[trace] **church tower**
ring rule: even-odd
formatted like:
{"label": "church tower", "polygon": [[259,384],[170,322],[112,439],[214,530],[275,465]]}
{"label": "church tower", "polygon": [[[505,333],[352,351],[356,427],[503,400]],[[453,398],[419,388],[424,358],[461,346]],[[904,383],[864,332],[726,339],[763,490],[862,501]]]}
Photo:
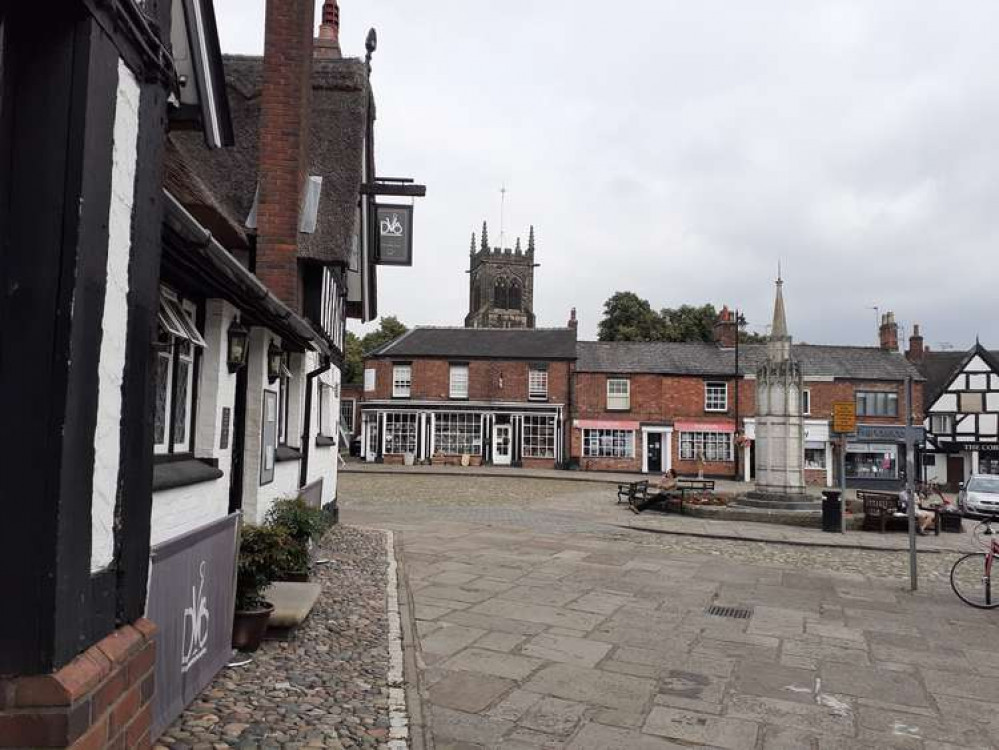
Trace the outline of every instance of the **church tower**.
{"label": "church tower", "polygon": [[530,228],[526,252],[522,249],[519,237],[514,248],[490,247],[487,225],[484,221],[478,246],[473,232],[470,249],[469,288],[469,311],[465,319],[465,328],[534,328],[533,293],[534,270],[538,265],[535,261],[535,244],[534,227]]}
{"label": "church tower", "polygon": [[757,371],[756,394],[756,496],[784,500],[804,497],[803,448],[804,432],[801,397],[803,384],[800,366],[793,356],[791,345],[792,339],[788,332],[782,290],[783,281],[778,273],[773,321],[765,360]]}

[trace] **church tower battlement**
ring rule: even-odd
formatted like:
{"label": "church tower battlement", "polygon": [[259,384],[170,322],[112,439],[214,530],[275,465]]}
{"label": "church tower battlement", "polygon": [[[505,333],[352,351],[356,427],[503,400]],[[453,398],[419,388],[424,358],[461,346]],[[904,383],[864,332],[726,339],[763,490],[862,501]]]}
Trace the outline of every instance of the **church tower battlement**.
{"label": "church tower battlement", "polygon": [[535,328],[533,305],[534,269],[539,265],[535,261],[535,241],[534,226],[530,227],[526,251],[522,247],[518,237],[514,248],[491,247],[489,240],[487,223],[483,222],[481,237],[478,242],[473,232],[470,247],[469,286],[469,311],[465,319],[465,328]]}

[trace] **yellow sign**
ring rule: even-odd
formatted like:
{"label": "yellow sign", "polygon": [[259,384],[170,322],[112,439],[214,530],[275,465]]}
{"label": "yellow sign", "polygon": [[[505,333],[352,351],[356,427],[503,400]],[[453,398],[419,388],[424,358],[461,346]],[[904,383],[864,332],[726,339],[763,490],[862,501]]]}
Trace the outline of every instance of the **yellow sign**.
{"label": "yellow sign", "polygon": [[856,408],[854,402],[835,402],[833,405],[833,431],[839,433],[852,433],[856,431]]}

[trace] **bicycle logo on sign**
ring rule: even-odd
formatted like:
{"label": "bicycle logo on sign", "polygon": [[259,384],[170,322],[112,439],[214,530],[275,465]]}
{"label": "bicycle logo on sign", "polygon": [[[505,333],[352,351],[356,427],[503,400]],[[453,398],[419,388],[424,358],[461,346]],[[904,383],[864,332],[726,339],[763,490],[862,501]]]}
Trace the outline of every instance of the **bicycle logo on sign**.
{"label": "bicycle logo on sign", "polygon": [[181,673],[185,673],[207,653],[207,644],[209,636],[209,630],[208,626],[210,619],[207,598],[204,594],[205,574],[206,561],[201,561],[199,568],[200,582],[196,590],[194,585],[191,586],[191,606],[184,609],[184,622],[182,640],[184,651],[181,658]]}
{"label": "bicycle logo on sign", "polygon": [[380,227],[381,234],[384,235],[399,237],[403,235],[403,227],[401,222],[400,222],[398,214],[393,213],[390,217],[381,218]]}

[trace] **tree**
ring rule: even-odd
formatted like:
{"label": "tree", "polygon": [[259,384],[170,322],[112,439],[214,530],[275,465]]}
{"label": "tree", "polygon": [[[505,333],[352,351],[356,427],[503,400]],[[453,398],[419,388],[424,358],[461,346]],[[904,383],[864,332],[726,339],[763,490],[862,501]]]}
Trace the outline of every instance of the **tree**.
{"label": "tree", "polygon": [[370,332],[361,338],[351,332],[347,332],[345,346],[345,359],[344,382],[351,383],[358,383],[362,381],[363,375],[363,360],[365,355],[385,344],[405,334],[409,329],[395,316],[387,316],[380,318],[378,329]]}
{"label": "tree", "polygon": [[662,340],[662,319],[652,308],[648,301],[631,292],[617,292],[605,302],[603,317],[599,324],[598,337],[600,341],[653,341]]}
{"label": "tree", "polygon": [[713,327],[719,316],[713,304],[706,304],[699,307],[685,304],[677,308],[663,308],[659,314],[662,321],[663,333],[663,340],[674,342],[710,342],[714,340]]}

